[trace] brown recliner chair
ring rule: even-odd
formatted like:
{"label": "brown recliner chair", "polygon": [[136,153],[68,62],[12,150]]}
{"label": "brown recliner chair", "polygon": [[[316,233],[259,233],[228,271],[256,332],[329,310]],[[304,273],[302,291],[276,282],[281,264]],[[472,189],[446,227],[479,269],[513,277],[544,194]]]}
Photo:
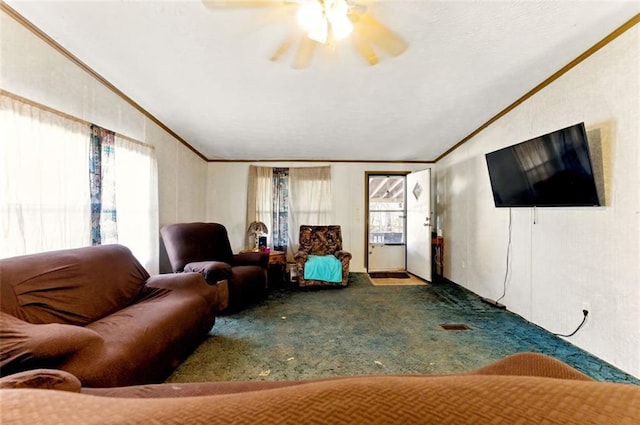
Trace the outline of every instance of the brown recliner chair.
{"label": "brown recliner chair", "polygon": [[268,254],[260,252],[250,252],[233,254],[226,229],[222,224],[197,222],[195,223],[181,223],[164,226],[161,230],[162,236],[173,272],[196,272],[201,273],[209,285],[219,285],[221,295],[228,294],[227,303],[221,300],[221,312],[228,313],[234,312],[266,296],[267,282]]}
{"label": "brown recliner chair", "polygon": [[[317,286],[334,286],[345,287],[348,285],[349,263],[352,256],[350,252],[342,250],[342,242],[341,229],[340,225],[300,225],[299,248],[294,257],[296,263],[298,275],[298,284],[300,287]],[[333,282],[315,279],[305,279],[305,267],[310,255],[321,256],[333,255],[340,261],[342,268],[340,282]]]}

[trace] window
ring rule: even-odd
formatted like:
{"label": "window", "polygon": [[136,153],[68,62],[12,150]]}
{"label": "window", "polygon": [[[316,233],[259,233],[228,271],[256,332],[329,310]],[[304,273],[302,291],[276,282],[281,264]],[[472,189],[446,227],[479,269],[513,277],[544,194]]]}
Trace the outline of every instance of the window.
{"label": "window", "polygon": [[405,206],[405,175],[391,176],[369,175],[369,243],[401,244],[405,244],[405,219],[406,215]]}
{"label": "window", "polygon": [[129,247],[141,264],[152,274],[158,273],[159,269],[159,223],[158,200],[157,165],[154,149],[150,146],[117,134],[115,138],[116,160],[116,185],[117,231],[118,243]]}
{"label": "window", "polygon": [[[270,233],[270,246],[287,251],[288,260],[292,262],[293,254],[297,250],[300,225],[305,224],[313,225],[322,224],[330,224],[332,215],[331,174],[331,167],[276,168],[251,166],[249,172],[249,188],[247,210],[247,225],[253,221],[261,221],[268,225]],[[284,233],[286,231],[286,245],[282,244],[285,240]],[[274,240],[274,228],[277,236]]]}
{"label": "window", "polygon": [[[89,123],[5,93],[0,96],[0,194],[0,224],[2,232],[0,243],[0,258],[52,250],[81,247],[91,245],[90,144],[92,131]],[[105,226],[112,227],[111,237],[99,243],[119,243],[129,247],[140,262],[151,273],[158,273],[158,221],[156,160],[153,147],[115,134],[114,161],[107,171],[109,180],[113,182],[115,194],[113,199],[111,222]]]}

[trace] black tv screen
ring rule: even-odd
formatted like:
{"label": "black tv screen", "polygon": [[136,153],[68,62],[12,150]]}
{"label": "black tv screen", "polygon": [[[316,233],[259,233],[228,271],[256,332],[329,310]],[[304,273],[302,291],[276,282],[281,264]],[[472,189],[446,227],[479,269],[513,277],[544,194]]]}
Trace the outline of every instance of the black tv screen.
{"label": "black tv screen", "polygon": [[496,207],[553,207],[576,206],[600,206],[595,182],[584,123],[580,123],[530,140],[486,154],[486,158],[494,200]]}

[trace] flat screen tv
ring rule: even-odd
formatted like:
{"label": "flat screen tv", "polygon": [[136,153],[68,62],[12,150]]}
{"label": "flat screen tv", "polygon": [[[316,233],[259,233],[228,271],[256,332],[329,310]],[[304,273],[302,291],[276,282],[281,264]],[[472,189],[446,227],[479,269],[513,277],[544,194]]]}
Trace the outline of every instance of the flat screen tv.
{"label": "flat screen tv", "polygon": [[549,207],[596,206],[600,205],[595,182],[584,123],[580,123],[527,141],[486,154],[486,158],[494,200],[496,207]]}

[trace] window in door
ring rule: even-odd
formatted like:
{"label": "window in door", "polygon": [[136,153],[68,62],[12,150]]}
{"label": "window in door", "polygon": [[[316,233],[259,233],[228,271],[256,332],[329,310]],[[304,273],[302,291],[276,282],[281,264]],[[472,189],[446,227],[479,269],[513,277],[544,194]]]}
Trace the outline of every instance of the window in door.
{"label": "window in door", "polygon": [[405,175],[401,176],[369,176],[369,243],[405,244]]}

